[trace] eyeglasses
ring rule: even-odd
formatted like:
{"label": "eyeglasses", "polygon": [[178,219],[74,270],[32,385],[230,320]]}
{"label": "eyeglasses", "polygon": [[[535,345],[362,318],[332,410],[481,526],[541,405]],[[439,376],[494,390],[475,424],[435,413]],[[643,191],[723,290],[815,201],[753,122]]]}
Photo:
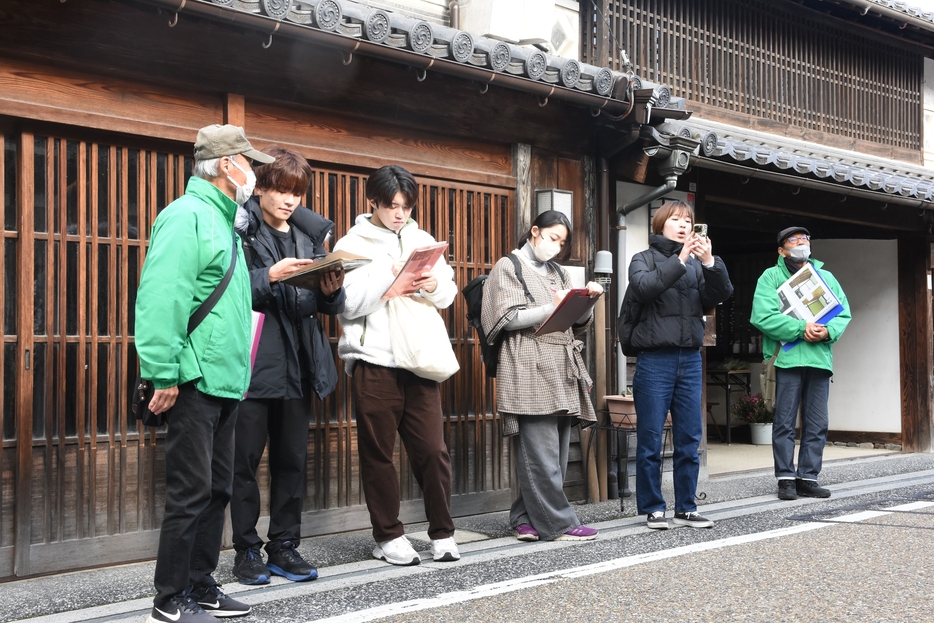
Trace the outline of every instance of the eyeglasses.
{"label": "eyeglasses", "polygon": [[786,242],[793,244],[797,244],[798,242],[809,241],[811,237],[808,235],[802,235],[798,236],[793,236],[786,238]]}

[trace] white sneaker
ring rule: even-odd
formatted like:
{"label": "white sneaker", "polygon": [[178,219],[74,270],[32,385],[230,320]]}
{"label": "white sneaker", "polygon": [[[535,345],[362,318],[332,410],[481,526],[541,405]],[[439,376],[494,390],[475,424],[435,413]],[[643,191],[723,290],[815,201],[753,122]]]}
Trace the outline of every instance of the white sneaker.
{"label": "white sneaker", "polygon": [[452,536],[448,538],[431,540],[431,551],[434,561],[443,562],[456,561],[460,559],[460,555],[455,541]]}
{"label": "white sneaker", "polygon": [[420,558],[407,539],[404,535],[388,541],[378,543],[373,552],[374,558],[381,559],[393,565],[408,566],[420,564]]}

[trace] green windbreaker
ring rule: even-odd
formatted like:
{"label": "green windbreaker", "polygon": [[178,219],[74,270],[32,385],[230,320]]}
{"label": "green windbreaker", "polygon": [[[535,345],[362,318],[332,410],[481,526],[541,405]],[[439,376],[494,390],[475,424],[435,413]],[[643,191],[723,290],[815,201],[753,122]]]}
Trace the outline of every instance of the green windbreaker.
{"label": "green windbreaker", "polygon": [[791,276],[783,257],[779,256],[776,266],[766,269],[759,278],[754,296],[750,323],[763,333],[762,348],[764,358],[771,359],[779,341],[790,342],[802,339],[789,350],[780,349],[775,365],[782,368],[806,366],[833,371],[832,343],[838,341],[851,319],[851,312],[846,298],[836,278],[829,272],[821,269],[823,263],[817,260],[810,261],[842,304],[844,310],[826,324],[829,337],[827,341],[814,343],[802,340],[807,322],[780,313],[780,301],[776,289]]}
{"label": "green windbreaker", "polygon": [[230,265],[232,246],[233,223],[237,208],[237,204],[211,183],[191,176],[184,195],[165,208],[155,221],[137,292],[135,330],[136,346],[142,377],[153,381],[155,387],[162,389],[194,381],[199,391],[215,397],[241,399],[248,388],[250,376],[249,358],[252,303],[249,276],[238,239],[237,247],[238,258],[232,278],[225,292],[210,313],[191,335],[186,336],[189,318],[220,282]]}

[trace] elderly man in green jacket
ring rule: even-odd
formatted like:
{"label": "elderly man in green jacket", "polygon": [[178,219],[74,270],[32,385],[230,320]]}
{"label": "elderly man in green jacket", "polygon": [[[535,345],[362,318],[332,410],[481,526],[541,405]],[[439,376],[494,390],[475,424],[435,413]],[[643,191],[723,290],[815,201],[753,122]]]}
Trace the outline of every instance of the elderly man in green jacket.
{"label": "elderly man in green jacket", "polygon": [[[851,318],[848,302],[838,282],[830,272],[822,269],[822,262],[810,258],[810,234],[805,227],[788,227],[778,234],[778,260],[776,266],[767,269],[759,278],[753,300],[751,323],[763,333],[763,357],[769,359],[778,353],[775,363],[776,389],[772,447],[779,500],[794,500],[799,496],[829,498],[832,492],[818,484],[829,421],[828,408],[829,386],[833,370],[832,344],[841,337]],[[809,322],[783,313],[778,288],[809,261],[843,307],[841,311],[827,322]],[[800,405],[801,409],[801,435],[797,470],[794,463],[795,427]],[[779,348],[782,342],[794,344],[789,349]]]}
{"label": "elderly man in green jacket", "polygon": [[[249,614],[250,607],[223,594],[212,576],[218,562],[225,510],[231,495],[236,413],[250,380],[251,289],[238,238],[233,232],[236,210],[252,195],[255,179],[250,160],[268,164],[275,159],[254,149],[238,126],[214,125],[200,129],[194,148],[195,165],[184,195],[165,208],[155,220],[137,294],[135,338],[141,377],[150,380],[156,389],[149,408],[155,413],[164,413],[168,428],[165,439],[165,506],[154,578],[156,592],[149,623],[214,623],[214,616],[228,617]],[[233,261],[234,271],[219,300],[189,335],[189,318],[221,283]]]}

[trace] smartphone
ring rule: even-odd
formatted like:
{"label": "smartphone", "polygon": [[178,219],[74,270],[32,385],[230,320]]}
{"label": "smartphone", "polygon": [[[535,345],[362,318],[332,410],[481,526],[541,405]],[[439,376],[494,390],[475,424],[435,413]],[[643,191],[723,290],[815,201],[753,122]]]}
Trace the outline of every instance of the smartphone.
{"label": "smartphone", "polygon": [[693,230],[694,234],[698,237],[705,238],[707,237],[707,224],[693,224]]}

